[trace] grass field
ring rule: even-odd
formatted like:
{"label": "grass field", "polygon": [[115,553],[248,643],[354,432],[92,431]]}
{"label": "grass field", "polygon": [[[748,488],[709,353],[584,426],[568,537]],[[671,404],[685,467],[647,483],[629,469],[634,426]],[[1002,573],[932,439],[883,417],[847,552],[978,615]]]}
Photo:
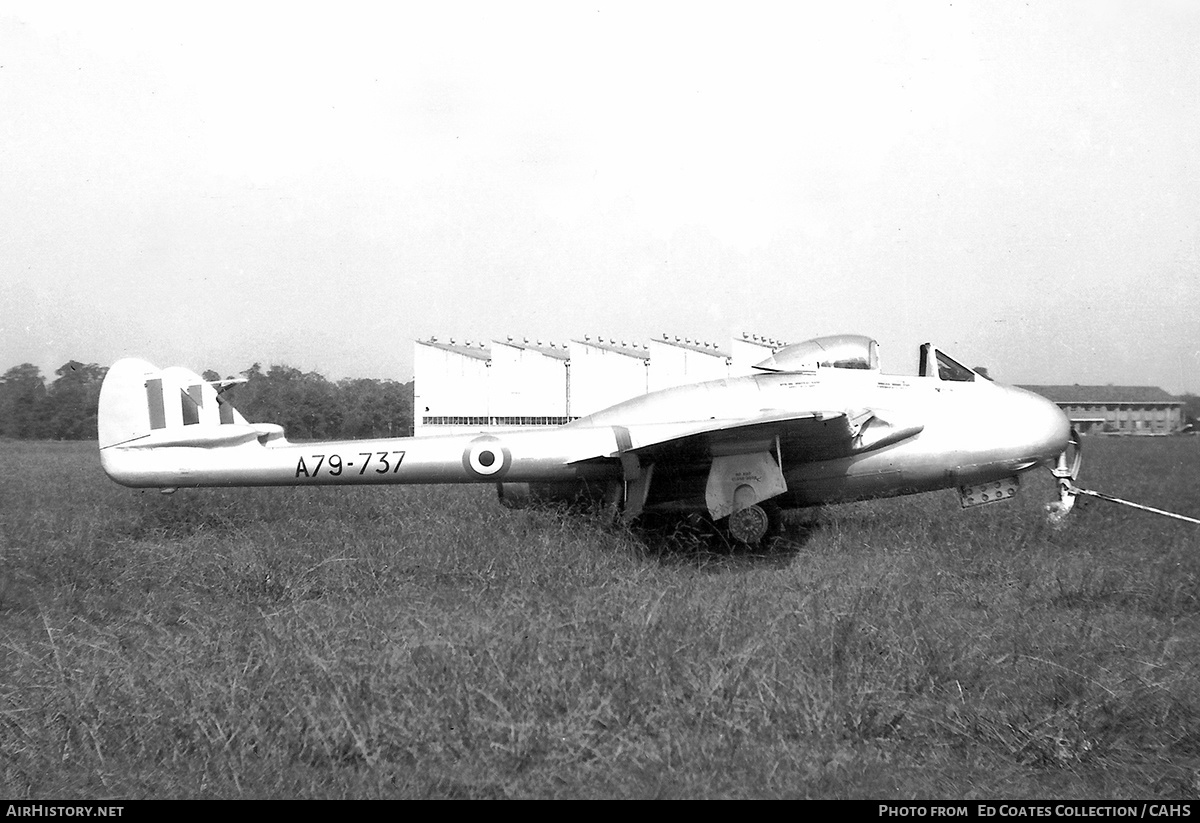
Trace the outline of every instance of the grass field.
{"label": "grass field", "polygon": [[[803,511],[792,516],[790,532],[758,553],[718,551],[687,537],[655,541],[561,511],[505,511],[489,487],[196,490],[165,496],[122,489],[103,477],[93,444],[0,442],[0,796],[12,798],[261,797],[628,797],[1193,798],[1200,794],[1200,528],[1085,499],[1064,531],[1050,529],[1040,508],[1054,496],[1048,472],[1029,477],[1017,501],[961,512],[953,492]],[[1200,438],[1092,439],[1086,445],[1083,484],[1149,505],[1200,516]]]}

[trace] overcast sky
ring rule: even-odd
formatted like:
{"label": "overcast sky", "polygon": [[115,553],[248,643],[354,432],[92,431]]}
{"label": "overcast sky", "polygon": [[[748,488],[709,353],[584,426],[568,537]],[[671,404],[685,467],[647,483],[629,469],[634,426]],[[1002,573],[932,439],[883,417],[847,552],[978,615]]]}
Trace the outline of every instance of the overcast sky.
{"label": "overcast sky", "polygon": [[1002,382],[1155,384],[1173,392],[1200,391],[1200,11],[1193,2],[683,3],[37,3],[0,4],[0,370],[29,361],[49,375],[69,358],[108,364],[122,355],[232,374],[259,360],[344,376],[411,378],[414,338],[527,336],[562,342],[586,334],[645,340],[665,332],[721,342],[744,330],[793,341],[847,331],[879,338],[885,371],[912,373],[918,344],[930,339],[969,365],[986,365]]}

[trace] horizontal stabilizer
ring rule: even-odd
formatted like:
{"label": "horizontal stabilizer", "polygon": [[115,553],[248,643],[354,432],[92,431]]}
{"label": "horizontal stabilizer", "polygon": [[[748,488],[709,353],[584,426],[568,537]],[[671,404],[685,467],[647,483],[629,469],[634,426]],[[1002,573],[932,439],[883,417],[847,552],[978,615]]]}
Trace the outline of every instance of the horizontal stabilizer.
{"label": "horizontal stabilizer", "polygon": [[257,440],[264,443],[282,438],[283,428],[272,424],[231,424],[218,426],[199,426],[157,430],[146,435],[120,444],[124,448],[198,447],[207,448],[233,446]]}

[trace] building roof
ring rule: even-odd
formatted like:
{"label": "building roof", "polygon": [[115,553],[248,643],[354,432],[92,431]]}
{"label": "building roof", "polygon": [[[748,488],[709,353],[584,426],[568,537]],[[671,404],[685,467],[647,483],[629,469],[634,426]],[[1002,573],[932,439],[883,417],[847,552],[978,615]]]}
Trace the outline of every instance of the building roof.
{"label": "building roof", "polygon": [[717,344],[688,339],[682,340],[677,336],[672,339],[665,332],[660,340],[652,340],[651,342],[673,346],[682,349],[714,357],[725,358],[730,355],[720,349]]}
{"label": "building roof", "polygon": [[740,337],[734,337],[734,342],[751,344],[772,350],[773,351],[788,345],[788,341],[779,340],[743,331]]}
{"label": "building roof", "polygon": [[417,339],[416,343],[433,348],[457,354],[466,357],[485,361],[490,359],[490,352],[481,341],[474,345],[467,345],[454,342],[450,343],[443,343],[432,339],[427,341]]}
{"label": "building roof", "polygon": [[1019,387],[1039,394],[1057,403],[1086,404],[1121,403],[1135,403],[1182,404],[1183,402],[1159,387],[1150,386],[1076,385],[1023,385]]}
{"label": "building roof", "polygon": [[581,340],[575,339],[572,343],[608,351],[643,360],[649,360],[650,356],[648,352],[635,343],[631,346],[624,343],[618,343],[614,341],[606,342],[602,340]]}
{"label": "building roof", "polygon": [[559,346],[553,343],[543,346],[539,340],[535,345],[525,340],[519,342],[512,338],[504,341],[498,340],[492,341],[499,345],[505,345],[516,349],[533,351],[554,359],[565,360],[570,360],[569,350],[566,343]]}

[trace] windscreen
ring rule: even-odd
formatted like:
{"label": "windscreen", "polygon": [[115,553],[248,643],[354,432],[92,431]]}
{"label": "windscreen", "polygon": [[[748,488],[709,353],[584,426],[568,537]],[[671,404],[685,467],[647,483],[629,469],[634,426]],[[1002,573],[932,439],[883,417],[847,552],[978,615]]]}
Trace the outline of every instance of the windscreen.
{"label": "windscreen", "polygon": [[936,355],[939,379],[944,381],[961,382],[973,382],[976,378],[976,374],[971,370],[955,361],[939,350]]}
{"label": "windscreen", "polygon": [[931,366],[936,366],[936,372],[938,379],[951,382],[974,382],[981,376],[990,381],[990,378],[964,366],[953,359],[940,350],[934,348],[932,344],[926,343],[920,347],[919,375],[927,377],[932,375]]}

